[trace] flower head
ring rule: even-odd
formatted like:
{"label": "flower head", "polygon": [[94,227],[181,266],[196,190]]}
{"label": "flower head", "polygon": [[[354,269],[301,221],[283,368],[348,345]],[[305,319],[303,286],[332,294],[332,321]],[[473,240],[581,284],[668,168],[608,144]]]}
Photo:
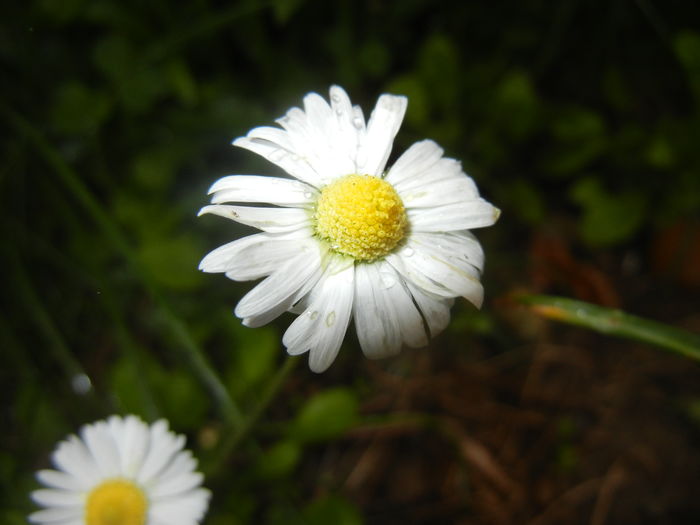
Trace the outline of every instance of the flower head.
{"label": "flower head", "polygon": [[33,501],[46,508],[29,515],[29,521],[33,523],[59,525],[196,525],[203,518],[208,505],[209,491],[200,487],[203,475],[195,471],[196,461],[188,450],[183,451],[185,438],[168,430],[168,422],[161,420],[149,426],[134,416],[113,416],[106,420],[83,426],[79,437],[72,435],[58,445],[52,456],[53,463],[58,470],[42,470],[37,473],[38,481],[51,488],[35,490],[32,494]]}
{"label": "flower head", "polygon": [[241,299],[234,311],[248,327],[264,325],[287,310],[300,314],[285,333],[282,341],[291,355],[309,352],[310,369],[319,373],[327,368],[336,356],[352,318],[365,356],[376,358],[397,353],[403,344],[419,348],[448,325],[450,308],[455,297],[463,296],[479,308],[484,297],[480,279],[484,258],[480,244],[468,230],[494,224],[500,211],[481,198],[473,180],[464,173],[458,160],[443,157],[443,150],[430,139],[413,144],[387,171],[386,164],[408,103],[406,97],[382,94],[367,123],[359,106],[353,106],[344,90],[336,85],[330,88],[330,104],[315,92],[304,97],[304,109],[293,108],[277,121],[281,127],[257,127],[232,144],[257,153],[286,171],[292,178],[245,175],[224,176],[211,186],[212,203],[199,212],[219,215],[263,231],[227,244],[206,255],[199,268],[207,272],[222,272],[235,281],[266,278]]}

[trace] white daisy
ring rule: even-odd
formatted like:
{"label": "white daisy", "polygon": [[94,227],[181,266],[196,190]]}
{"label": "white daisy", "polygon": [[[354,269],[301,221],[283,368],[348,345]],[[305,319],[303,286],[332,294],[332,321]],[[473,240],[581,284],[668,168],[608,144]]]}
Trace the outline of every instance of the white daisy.
{"label": "white daisy", "polygon": [[106,420],[83,426],[79,436],[72,435],[58,445],[52,456],[52,461],[58,470],[42,470],[37,473],[38,481],[51,488],[37,490],[32,493],[33,501],[46,508],[29,515],[29,522],[49,525],[196,525],[204,517],[210,495],[208,490],[200,488],[203,476],[194,470],[197,464],[188,450],[182,451],[186,437],[169,432],[167,421],[161,420],[149,426],[135,416],[113,416]]}
{"label": "white daisy", "polygon": [[[413,144],[388,170],[384,170],[407,106],[407,97],[382,94],[368,122],[341,87],[330,87],[330,104],[314,92],[304,96],[304,110],[294,107],[277,121],[282,128],[258,126],[232,144],[257,153],[285,170],[294,179],[249,175],[224,176],[211,186],[212,205],[203,207],[199,214],[213,213],[256,228],[263,232],[239,239],[210,252],[199,265],[204,272],[222,272],[234,280],[252,280],[267,277],[238,303],[235,312],[247,327],[263,326],[287,310],[299,314],[282,337],[288,352],[294,356],[309,351],[310,369],[319,373],[334,361],[352,317],[363,352],[372,359],[397,353],[403,345],[422,347],[449,323],[449,310],[455,297],[463,296],[479,308],[484,297],[480,278],[484,257],[480,244],[468,230],[494,224],[500,211],[481,198],[473,180],[464,173],[458,160],[443,157],[443,150],[430,139]],[[223,204],[228,203],[264,203],[264,207]]]}

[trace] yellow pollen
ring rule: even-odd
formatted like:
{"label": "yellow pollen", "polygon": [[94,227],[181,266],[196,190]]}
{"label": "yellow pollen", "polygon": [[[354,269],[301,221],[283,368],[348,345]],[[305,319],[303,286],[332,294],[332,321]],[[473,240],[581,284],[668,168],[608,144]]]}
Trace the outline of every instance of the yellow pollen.
{"label": "yellow pollen", "polygon": [[86,506],[86,525],[144,525],[146,521],[147,500],[143,491],[133,482],[123,479],[111,479],[100,484],[89,493]]}
{"label": "yellow pollen", "polygon": [[389,254],[405,236],[408,221],[403,203],[392,185],[380,178],[368,175],[351,174],[338,179],[322,189],[314,216],[317,234],[329,243],[335,251],[352,257],[357,260],[368,261],[380,258]]}

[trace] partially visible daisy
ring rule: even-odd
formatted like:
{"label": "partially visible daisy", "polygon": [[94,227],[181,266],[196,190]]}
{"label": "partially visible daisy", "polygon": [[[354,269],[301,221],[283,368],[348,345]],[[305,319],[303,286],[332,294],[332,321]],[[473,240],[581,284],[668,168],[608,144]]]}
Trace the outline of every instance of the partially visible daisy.
{"label": "partially visible daisy", "polygon": [[[330,87],[330,104],[315,92],[304,96],[304,110],[294,107],[276,122],[282,127],[257,127],[232,144],[257,153],[286,171],[292,178],[245,175],[224,176],[211,186],[212,204],[201,209],[200,214],[213,213],[263,231],[214,249],[202,261],[199,268],[206,272],[222,272],[235,281],[266,278],[238,302],[235,312],[246,326],[258,327],[287,311],[299,313],[282,338],[289,354],[309,353],[310,369],[321,373],[334,361],[352,318],[365,356],[376,358],[397,353],[403,345],[421,347],[447,326],[454,297],[463,296],[479,308],[484,297],[480,277],[485,258],[480,245],[469,230],[494,224],[500,211],[481,198],[473,180],[464,173],[458,160],[443,157],[443,150],[430,139],[413,144],[387,171],[386,164],[408,103],[404,96],[381,95],[367,123],[359,106],[353,106],[342,87]],[[222,204],[229,203],[264,203],[265,207]]]}
{"label": "partially visible daisy", "polygon": [[197,463],[188,450],[182,450],[186,439],[168,430],[168,422],[161,420],[149,426],[135,416],[113,416],[106,420],[83,426],[79,437],[72,435],[58,445],[51,458],[57,470],[42,470],[37,473],[38,481],[51,488],[35,490],[31,498],[45,509],[30,514],[29,519],[31,523],[58,525],[197,525],[206,512],[210,495],[208,490],[201,488],[202,475],[195,471]]}

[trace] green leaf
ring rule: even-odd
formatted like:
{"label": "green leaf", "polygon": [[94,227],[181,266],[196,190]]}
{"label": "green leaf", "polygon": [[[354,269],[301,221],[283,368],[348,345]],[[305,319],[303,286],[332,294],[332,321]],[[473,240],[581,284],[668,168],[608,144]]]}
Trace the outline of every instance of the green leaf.
{"label": "green leaf", "polygon": [[304,513],[307,525],[326,525],[330,524],[339,525],[361,525],[363,521],[362,517],[357,508],[342,498],[335,496],[331,496],[314,501],[306,508]]}
{"label": "green leaf", "polygon": [[598,113],[580,107],[566,107],[557,111],[551,123],[551,132],[555,142],[555,146],[544,168],[554,175],[562,176],[575,174],[602,155],[606,148],[607,138],[605,123]]}
{"label": "green leaf", "polygon": [[290,436],[294,439],[304,442],[312,442],[329,440],[342,434],[357,421],[358,413],[358,402],[352,389],[336,388],[318,393],[304,405],[291,425]]}
{"label": "green leaf", "polygon": [[85,85],[75,82],[71,82],[60,86],[51,114],[51,119],[54,126],[58,131],[70,134],[90,134],[96,131],[109,115],[113,105],[110,97],[104,92],[89,89]]}
{"label": "green leaf", "polygon": [[514,139],[524,139],[532,133],[539,123],[539,107],[537,97],[530,78],[524,71],[511,71],[503,78],[497,88],[494,103],[494,117],[498,123],[499,127],[503,129]]}
{"label": "green leaf", "polygon": [[291,473],[298,463],[301,456],[301,446],[296,442],[288,440],[284,440],[275,444],[261,455],[256,466],[255,471],[258,477],[265,479],[280,479],[285,477]]}
{"label": "green leaf", "polygon": [[571,192],[571,199],[583,208],[583,217],[579,224],[580,235],[588,243],[594,245],[612,245],[626,240],[636,233],[643,223],[647,206],[646,194],[636,190],[629,190],[615,194],[608,193],[598,180],[591,177],[587,177],[577,182]]}
{"label": "green leaf", "polygon": [[620,310],[607,308],[576,300],[561,297],[537,295],[524,295],[519,297],[520,301],[530,307],[538,314],[550,319],[585,327],[601,333],[645,342],[696,360],[700,360],[700,335],[689,332],[658,322],[631,315]]}
{"label": "green leaf", "polygon": [[242,326],[238,320],[227,314],[231,319],[233,336],[235,340],[235,347],[231,364],[227,372],[227,384],[234,397],[238,397],[250,391],[260,384],[263,380],[272,375],[279,352],[279,335],[273,327],[263,327],[252,329]]}

